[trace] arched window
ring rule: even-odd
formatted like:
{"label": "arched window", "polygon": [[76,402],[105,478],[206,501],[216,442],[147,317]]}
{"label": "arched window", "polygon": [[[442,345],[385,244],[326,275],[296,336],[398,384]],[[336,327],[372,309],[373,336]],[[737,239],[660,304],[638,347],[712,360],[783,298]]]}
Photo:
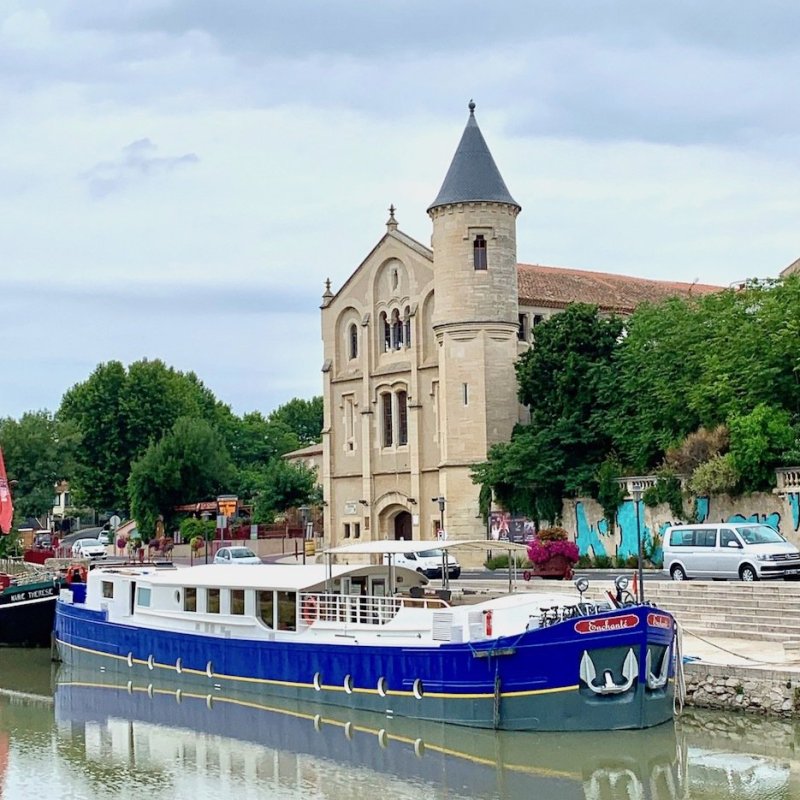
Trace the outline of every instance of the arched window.
{"label": "arched window", "polygon": [[392,345],[393,349],[400,349],[403,345],[403,337],[404,331],[403,324],[400,318],[399,310],[395,309],[392,313],[391,335]]}
{"label": "arched window", "polygon": [[406,347],[411,347],[411,326],[410,307],[406,306],[404,313],[404,343]]}
{"label": "arched window", "polygon": [[396,395],[397,399],[398,433],[398,445],[408,445],[408,440],[407,402],[407,391],[398,391]]}
{"label": "arched window", "polygon": [[487,243],[483,234],[479,234],[475,236],[473,245],[474,270],[487,270]]}
{"label": "arched window", "polygon": [[349,326],[349,359],[355,359],[358,357],[358,332],[356,324],[354,323]]}
{"label": "arched window", "polygon": [[383,352],[388,352],[391,348],[391,329],[386,312],[381,312],[380,317],[380,327],[382,335],[382,344]]}

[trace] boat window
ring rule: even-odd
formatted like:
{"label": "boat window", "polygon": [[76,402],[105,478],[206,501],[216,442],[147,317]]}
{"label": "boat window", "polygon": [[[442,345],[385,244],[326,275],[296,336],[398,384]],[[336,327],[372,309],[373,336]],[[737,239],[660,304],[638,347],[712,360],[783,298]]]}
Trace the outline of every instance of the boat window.
{"label": "boat window", "polygon": [[278,603],[278,629],[292,631],[296,630],[296,592],[277,591]]}
{"label": "boat window", "polygon": [[220,589],[216,588],[209,588],[207,591],[207,613],[220,613]]}
{"label": "boat window", "polygon": [[230,592],[230,613],[234,615],[244,615],[245,611],[245,594],[243,589],[232,589]]}
{"label": "boat window", "polygon": [[148,587],[139,587],[137,595],[137,605],[144,607],[149,607],[151,603],[151,589]]}
{"label": "boat window", "polygon": [[103,598],[109,598],[109,599],[114,597],[114,586],[113,582],[109,581],[102,581],[102,594]]}
{"label": "boat window", "polygon": [[197,610],[197,589],[194,587],[185,587],[184,594],[184,610],[194,612]]}
{"label": "boat window", "polygon": [[260,619],[268,628],[273,628],[274,622],[274,600],[272,591],[257,591],[258,614]]}

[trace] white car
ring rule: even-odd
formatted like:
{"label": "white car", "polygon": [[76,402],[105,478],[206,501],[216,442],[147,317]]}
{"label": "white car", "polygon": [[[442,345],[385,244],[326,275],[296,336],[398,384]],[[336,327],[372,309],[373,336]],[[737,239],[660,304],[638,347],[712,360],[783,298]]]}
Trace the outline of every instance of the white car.
{"label": "white car", "polygon": [[262,560],[253,551],[246,547],[239,546],[233,547],[223,547],[218,550],[214,557],[213,564],[263,564]]}
{"label": "white car", "polygon": [[71,551],[73,557],[94,559],[95,558],[102,558],[106,556],[106,547],[99,539],[93,538],[79,539],[73,543]]}

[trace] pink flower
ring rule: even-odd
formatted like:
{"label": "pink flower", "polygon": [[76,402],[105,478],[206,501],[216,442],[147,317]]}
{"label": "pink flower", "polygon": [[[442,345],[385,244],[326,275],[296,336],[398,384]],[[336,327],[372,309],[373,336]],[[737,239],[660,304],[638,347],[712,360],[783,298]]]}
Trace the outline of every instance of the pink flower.
{"label": "pink flower", "polygon": [[568,562],[573,563],[577,562],[579,557],[579,553],[577,545],[573,542],[558,540],[543,542],[536,539],[530,543],[528,550],[529,559],[535,564],[541,564],[545,563],[555,556],[563,556]]}

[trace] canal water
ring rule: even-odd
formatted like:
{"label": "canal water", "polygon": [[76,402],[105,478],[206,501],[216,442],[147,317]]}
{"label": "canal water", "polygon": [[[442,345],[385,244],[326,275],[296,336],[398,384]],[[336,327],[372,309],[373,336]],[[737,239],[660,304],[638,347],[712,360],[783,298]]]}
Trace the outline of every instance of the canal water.
{"label": "canal water", "polygon": [[429,798],[505,800],[677,800],[798,800],[800,796],[800,726],[781,720],[688,711],[676,722],[646,731],[579,734],[496,733],[345,711],[328,707],[222,695],[208,696],[140,682],[132,684],[104,674],[70,671],[50,663],[48,651],[0,650],[0,799],[5,800],[104,800],[108,798],[159,800],[236,800],[254,798],[321,800],[397,800]]}

